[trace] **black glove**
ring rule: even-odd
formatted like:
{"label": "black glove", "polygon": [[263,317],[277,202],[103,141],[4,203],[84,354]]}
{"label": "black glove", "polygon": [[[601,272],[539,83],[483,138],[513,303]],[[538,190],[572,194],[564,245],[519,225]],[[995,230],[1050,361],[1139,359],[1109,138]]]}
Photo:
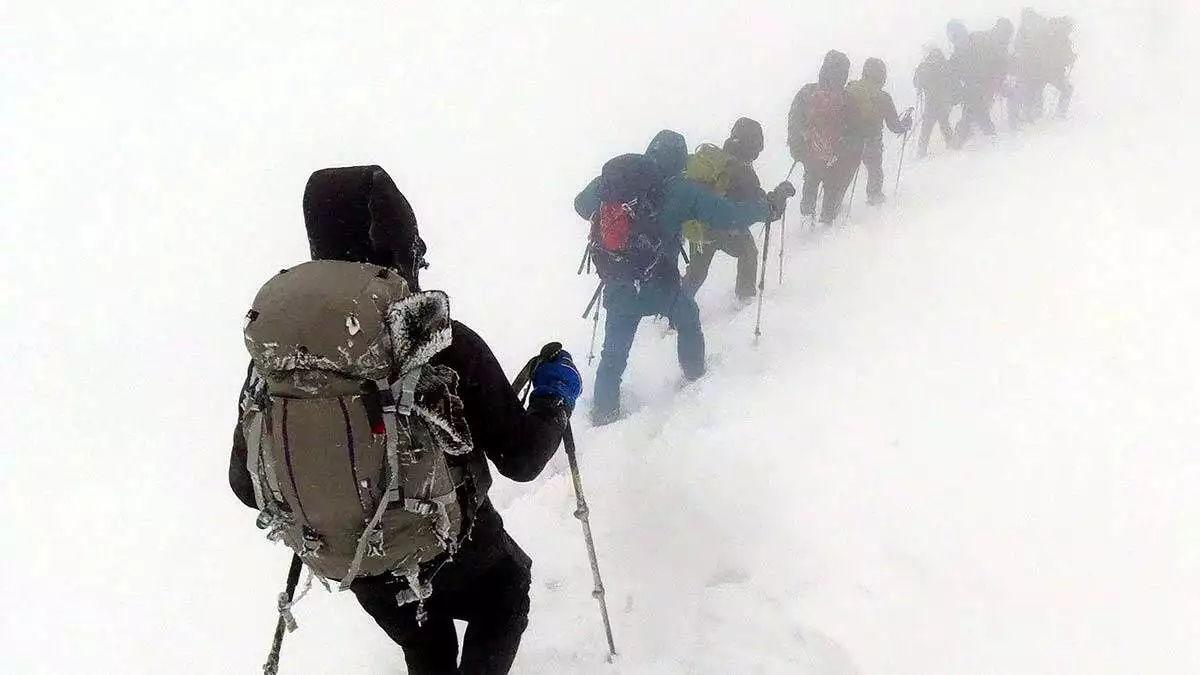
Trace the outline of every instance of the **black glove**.
{"label": "black glove", "polygon": [[910,106],[900,118],[900,124],[901,134],[908,134],[911,130],[913,126],[913,115],[914,109]]}
{"label": "black glove", "polygon": [[783,181],[770,192],[767,196],[767,200],[771,208],[771,220],[778,220],[782,215],[786,208],[787,200],[797,193],[794,187],[789,181]]}

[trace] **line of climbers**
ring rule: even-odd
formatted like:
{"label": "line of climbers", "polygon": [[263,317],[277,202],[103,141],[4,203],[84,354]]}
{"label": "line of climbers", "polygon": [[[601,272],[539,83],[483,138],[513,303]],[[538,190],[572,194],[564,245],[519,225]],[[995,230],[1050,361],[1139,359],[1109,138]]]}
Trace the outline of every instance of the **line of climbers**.
{"label": "line of climbers", "polygon": [[[408,201],[383,169],[374,165],[325,169],[312,173],[304,192],[303,211],[312,260],[277,274],[262,286],[245,318],[244,340],[252,359],[240,394],[229,466],[229,483],[240,501],[259,512],[258,526],[295,552],[267,673],[274,674],[301,567],[354,593],[364,609],[403,650],[409,675],[502,675],[509,672],[528,621],[531,560],[509,534],[488,497],[491,463],[510,480],[532,481],[565,441],[573,460],[569,420],[584,383],[568,351],[544,350],[526,369],[532,390],[527,399],[515,392],[484,339],[450,316],[449,299],[440,291],[421,291],[419,276],[427,251]],[[705,342],[696,297],[718,250],[737,259],[736,298],[741,305],[760,295],[765,278],[750,225],[766,222],[763,251],[766,260],[771,223],[781,219],[796,188],[786,179],[765,193],[753,165],[765,147],[762,125],[740,117],[722,145],[701,144],[690,155],[684,137],[671,130],[660,131],[644,151],[610,159],[574,200],[575,211],[591,225],[585,263],[599,272],[607,320],[591,411],[593,425],[606,425],[621,417],[620,386],[638,326],[648,316],[664,316],[677,334],[679,363],[687,382],[705,374]],[[1026,9],[1011,52],[1012,24],[1001,19],[991,31],[970,34],[960,22],[950,23],[951,58],[932,47],[913,78],[922,98],[919,149],[925,155],[934,125],[940,125],[949,147],[961,147],[974,129],[995,134],[990,111],[995,98],[1005,98],[1013,127],[1038,119],[1047,84],[1058,89],[1060,115],[1070,103],[1071,19],[1046,19]],[[800,212],[813,223],[833,224],[862,165],[869,204],[883,203],[883,129],[907,137],[913,123],[911,111],[901,115],[886,90],[887,68],[879,58],[866,59],[860,79],[849,83],[850,59],[839,51],[827,53],[817,79],[796,94],[787,119],[787,146],[804,172]],[[467,621],[460,662],[455,620]],[[950,125],[951,110],[964,108],[955,130]],[[598,599],[604,600],[594,556]]]}
{"label": "line of climbers", "polygon": [[[624,155],[610,160],[574,201],[577,214],[592,224],[587,251],[600,277],[606,315],[604,340],[596,378],[591,415],[593,425],[605,425],[621,417],[619,388],[640,319],[663,315],[678,334],[678,359],[686,381],[704,374],[704,338],[694,297],[707,276],[716,250],[737,258],[736,299],[743,305],[754,298],[758,250],[749,225],[779,219],[795,190],[787,180],[765,195],[752,165],[763,149],[763,126],[752,119],[739,118],[722,147],[703,143],[688,157],[684,139],[670,130],[659,132],[644,155]],[[970,33],[960,21],[950,21],[946,31],[954,51],[948,60],[939,49],[931,48],[913,76],[921,102],[919,155],[926,156],[933,127],[940,124],[948,147],[958,148],[968,141],[975,127],[988,136],[996,134],[990,112],[996,99],[1006,99],[1013,129],[1040,117],[1047,83],[1059,89],[1059,114],[1065,114],[1073,90],[1066,77],[1076,58],[1069,38],[1074,24],[1068,16],[1049,20],[1027,8],[1012,52],[1013,24],[1002,17],[990,31]],[[877,57],[865,60],[860,79],[849,81],[851,59],[835,49],[826,54],[816,82],[805,85],[794,97],[788,116],[787,144],[794,162],[804,169],[799,213],[824,225],[835,223],[861,168],[865,168],[867,204],[884,204],[883,128],[906,139],[913,126],[913,107],[901,115],[886,88],[887,65]],[[687,240],[691,256],[681,280],[678,269],[681,236]],[[953,131],[949,117],[956,106],[962,109]]]}
{"label": "line of climbers", "polygon": [[[962,21],[950,21],[946,31],[951,47],[950,58],[936,45],[926,45],[924,59],[915,72],[913,82],[920,96],[922,125],[918,145],[918,155],[926,156],[934,127],[939,126],[948,147],[957,148],[969,139],[975,127],[986,136],[996,134],[991,115],[994,100],[1005,99],[1010,128],[1017,130],[1040,119],[1044,113],[1045,90],[1048,84],[1058,91],[1057,115],[1064,116],[1068,110],[1074,93],[1069,77],[1077,56],[1072,43],[1074,21],[1068,16],[1046,18],[1031,8],[1024,8],[1015,34],[1013,23],[1002,16],[989,31],[970,32]],[[962,105],[962,113],[956,128],[950,125],[951,110]]]}

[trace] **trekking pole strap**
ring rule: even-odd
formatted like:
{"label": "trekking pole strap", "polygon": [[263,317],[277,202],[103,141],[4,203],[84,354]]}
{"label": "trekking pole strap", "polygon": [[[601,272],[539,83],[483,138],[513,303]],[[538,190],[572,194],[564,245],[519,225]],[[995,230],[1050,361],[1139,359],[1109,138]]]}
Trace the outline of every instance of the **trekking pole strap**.
{"label": "trekking pole strap", "polygon": [[298,584],[303,563],[299,555],[293,554],[287,577],[284,593],[280,597],[279,607],[280,609],[274,634],[271,649],[263,668],[264,675],[277,675],[279,667],[280,654],[284,635],[289,629],[289,623],[283,610],[291,603]]}
{"label": "trekking pole strap", "polygon": [[559,342],[550,342],[543,346],[538,355],[530,359],[517,375],[512,384],[514,392],[524,401],[526,390],[530,387],[532,374],[535,369],[545,361],[552,361],[562,351],[563,345]]}

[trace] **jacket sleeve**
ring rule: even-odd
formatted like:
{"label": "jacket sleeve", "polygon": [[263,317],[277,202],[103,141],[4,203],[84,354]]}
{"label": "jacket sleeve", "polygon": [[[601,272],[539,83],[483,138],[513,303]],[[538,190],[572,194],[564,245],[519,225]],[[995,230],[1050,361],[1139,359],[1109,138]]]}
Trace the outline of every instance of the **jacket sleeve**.
{"label": "jacket sleeve", "polygon": [[884,114],[884,119],[889,130],[895,134],[903,134],[904,130],[900,122],[899,116],[893,99],[890,94],[884,92],[882,96],[882,107]]}
{"label": "jacket sleeve", "polygon": [[804,129],[806,121],[805,104],[810,92],[810,86],[806,85],[794,97],[788,116],[788,123],[787,142],[789,150],[794,161],[803,161],[805,148]]}
{"label": "jacket sleeve", "polygon": [[601,202],[599,195],[599,189],[600,177],[596,177],[575,197],[574,207],[578,215],[582,218],[590,221],[594,213],[600,208]]}
{"label": "jacket sleeve", "polygon": [[739,202],[752,200],[765,197],[759,178],[752,167],[745,164],[737,163],[730,170],[729,186],[726,192],[726,197]]}
{"label": "jacket sleeve", "polygon": [[475,447],[491,460],[501,474],[514,481],[527,482],[536,478],[555,453],[561,443],[568,419],[568,413],[557,399],[533,397],[526,410],[522,405],[503,370],[488,346],[473,330],[458,322],[454,322],[452,344],[446,363],[455,369],[460,377],[459,393]]}
{"label": "jacket sleeve", "polygon": [[724,230],[744,229],[757,222],[764,222],[771,218],[771,210],[765,198],[755,196],[751,201],[737,202],[716,195],[700,184],[682,177],[671,181],[668,190],[669,199],[673,192],[675,197],[690,205],[688,217],[705,223],[711,227]]}
{"label": "jacket sleeve", "polygon": [[241,423],[242,411],[242,402],[245,398],[247,388],[249,387],[253,365],[247,368],[247,375],[239,397],[238,414],[238,419],[234,429],[232,449],[229,466],[228,478],[231,489],[241,502],[251,508],[257,509],[253,485],[247,466],[248,450]]}

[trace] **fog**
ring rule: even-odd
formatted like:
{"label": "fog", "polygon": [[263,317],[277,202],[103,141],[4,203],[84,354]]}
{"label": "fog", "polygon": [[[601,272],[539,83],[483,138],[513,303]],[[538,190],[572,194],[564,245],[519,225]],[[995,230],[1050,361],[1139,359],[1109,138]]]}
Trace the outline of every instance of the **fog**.
{"label": "fog", "polygon": [[[710,376],[679,393],[672,338],[647,320],[636,345],[625,392],[635,413],[608,429],[580,428],[580,448],[621,657],[608,666],[568,483],[558,462],[535,484],[498,484],[494,496],[516,538],[535,560],[532,623],[514,673],[1185,673],[1196,672],[1200,547],[1187,528],[1199,513],[1194,456],[1200,240],[1188,169],[1193,162],[1197,9],[1189,2],[1046,2],[1042,12],[1076,16],[1077,98],[1071,117],[907,166],[901,194],[880,210],[857,204],[848,226],[807,233],[790,217],[787,283],[767,287],[764,342],[751,345],[752,315],[730,308],[731,264],[720,257],[699,301],[710,346]],[[0,669],[7,673],[116,672],[212,673],[257,670],[267,648],[289,552],[266,542],[226,485],[227,450],[245,359],[240,319],[269,274],[308,257],[299,200],[307,175],[323,166],[380,163],[414,204],[432,264],[423,285],[450,293],[454,315],[484,335],[510,374],[549,338],[586,353],[591,325],[578,318],[596,282],[574,274],[587,235],[570,202],[609,156],[641,150],[659,128],[675,128],[694,145],[719,141],[739,115],[762,121],[768,146],[756,167],[770,186],[791,166],[784,143],[787,106],[830,48],[887,61],[898,106],[912,105],[911,70],[951,17],[981,29],[1021,6],[994,2],[687,2],[323,3],[300,1],[118,2],[5,5],[0,23],[0,212],[6,450],[0,454],[0,516],[5,534]],[[348,597],[318,593],[297,608],[301,630],[287,638],[281,673],[404,672],[400,653]],[[886,171],[894,172],[898,145],[889,142]]]}

